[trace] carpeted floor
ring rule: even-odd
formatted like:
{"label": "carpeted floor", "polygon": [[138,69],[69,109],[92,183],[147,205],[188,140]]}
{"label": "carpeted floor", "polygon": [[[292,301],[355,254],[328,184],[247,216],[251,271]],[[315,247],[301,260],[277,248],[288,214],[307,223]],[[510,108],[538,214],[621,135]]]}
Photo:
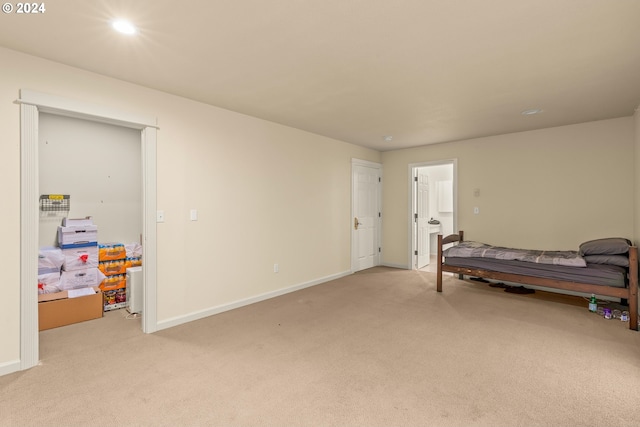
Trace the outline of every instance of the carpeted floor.
{"label": "carpeted floor", "polygon": [[606,320],[591,313],[579,299],[549,296],[539,292],[533,295],[510,294],[485,284],[460,281],[450,276],[445,279],[443,295],[435,292],[435,276],[431,273],[377,267],[341,279],[149,335],[141,334],[139,320],[126,320],[124,310],[108,313],[104,318],[40,333],[42,365],[0,378],[0,426],[640,426],[640,335],[619,321]]}

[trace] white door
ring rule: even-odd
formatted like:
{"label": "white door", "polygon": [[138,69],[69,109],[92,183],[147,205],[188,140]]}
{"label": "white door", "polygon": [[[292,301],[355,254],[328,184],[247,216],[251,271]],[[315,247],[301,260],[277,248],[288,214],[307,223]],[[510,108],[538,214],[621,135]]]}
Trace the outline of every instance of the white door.
{"label": "white door", "polygon": [[352,228],[354,249],[351,255],[356,259],[352,259],[352,270],[358,271],[379,265],[379,244],[378,231],[380,219],[380,202],[379,198],[380,188],[380,172],[379,168],[353,164],[353,209]]}
{"label": "white door", "polygon": [[417,232],[416,239],[416,268],[419,269],[424,267],[429,264],[430,252],[430,237],[428,224],[429,204],[429,188],[428,175],[424,169],[417,169],[417,177],[416,205],[417,209],[416,216],[416,228]]}

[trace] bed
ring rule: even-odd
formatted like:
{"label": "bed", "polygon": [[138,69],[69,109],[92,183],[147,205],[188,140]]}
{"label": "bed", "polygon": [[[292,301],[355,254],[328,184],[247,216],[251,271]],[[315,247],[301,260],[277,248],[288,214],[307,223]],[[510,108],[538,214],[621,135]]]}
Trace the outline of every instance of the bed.
{"label": "bed", "polygon": [[[525,254],[521,254],[518,249],[498,248],[506,251],[499,251],[482,243],[464,241],[464,231],[447,236],[438,235],[437,279],[437,292],[442,292],[442,272],[458,274],[461,280],[465,275],[479,278],[537,286],[617,298],[629,304],[629,328],[638,331],[638,249],[625,239],[600,239],[596,241],[586,242],[580,246],[580,251],[551,252],[547,251],[529,251]],[[444,245],[457,244],[445,250]]]}

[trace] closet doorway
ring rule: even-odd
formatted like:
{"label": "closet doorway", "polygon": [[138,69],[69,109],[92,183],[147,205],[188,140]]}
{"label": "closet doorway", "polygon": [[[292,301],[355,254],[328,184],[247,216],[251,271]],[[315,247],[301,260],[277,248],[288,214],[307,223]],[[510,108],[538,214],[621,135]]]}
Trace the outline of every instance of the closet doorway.
{"label": "closet doorway", "polygon": [[40,218],[39,213],[39,135],[40,114],[44,113],[135,129],[139,132],[141,152],[140,176],[142,177],[142,233],[144,273],[143,278],[143,303],[142,326],[143,332],[148,333],[157,331],[156,280],[157,272],[156,249],[156,142],[157,129],[155,118],[127,113],[113,109],[28,90],[20,90],[20,97],[16,102],[20,105],[21,147],[21,240],[20,269],[21,273],[20,324],[20,369],[24,370],[37,365],[39,361],[38,304],[36,287],[37,279]]}
{"label": "closet doorway", "polygon": [[410,196],[409,219],[409,269],[427,269],[432,266],[437,254],[437,234],[451,235],[457,228],[457,217],[456,212],[457,202],[457,161],[453,159],[440,161],[409,164],[409,192]]}

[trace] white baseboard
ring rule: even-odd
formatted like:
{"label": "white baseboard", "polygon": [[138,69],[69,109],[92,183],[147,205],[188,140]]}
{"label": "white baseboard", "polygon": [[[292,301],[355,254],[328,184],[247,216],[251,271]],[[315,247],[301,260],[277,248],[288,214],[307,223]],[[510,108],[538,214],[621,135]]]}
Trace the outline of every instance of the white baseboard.
{"label": "white baseboard", "polygon": [[259,295],[203,310],[191,313],[186,315],[174,317],[157,323],[157,331],[162,330],[207,317],[238,308],[293,292],[347,276],[351,274],[350,270],[343,272],[317,279],[311,281]]}
{"label": "white baseboard", "polygon": [[16,360],[8,362],[7,362],[0,364],[0,376],[2,376],[10,374],[19,371],[21,367],[21,364],[20,360]]}

